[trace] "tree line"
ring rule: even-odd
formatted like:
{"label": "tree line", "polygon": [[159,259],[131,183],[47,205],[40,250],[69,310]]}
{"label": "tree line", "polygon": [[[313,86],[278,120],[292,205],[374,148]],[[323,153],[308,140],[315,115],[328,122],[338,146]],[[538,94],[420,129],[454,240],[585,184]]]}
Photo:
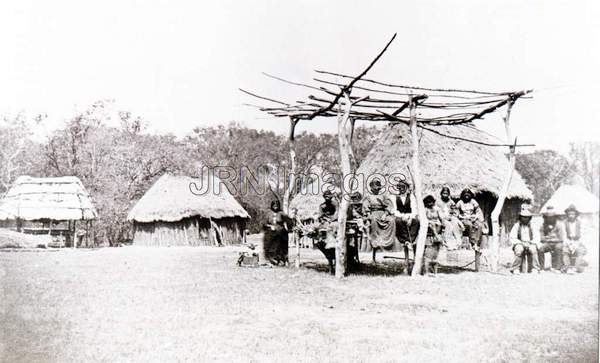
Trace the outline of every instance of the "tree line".
{"label": "tree line", "polygon": [[[91,195],[99,216],[94,222],[94,235],[97,241],[113,245],[131,238],[131,225],[126,220],[127,213],[159,177],[165,173],[198,176],[202,166],[226,166],[240,170],[243,166],[251,170],[285,168],[289,166],[289,142],[287,137],[270,131],[252,129],[233,122],[225,126],[196,127],[184,137],[177,137],[171,134],[159,135],[147,132],[147,122],[127,111],[117,111],[117,127],[108,112],[113,106],[112,101],[98,101],[66,121],[63,127],[55,130],[42,141],[33,140],[33,130],[45,121],[43,116],[28,118],[23,114],[3,117],[0,123],[0,196],[7,191],[19,175],[40,177],[77,176]],[[334,135],[303,132],[296,135],[295,143],[297,171],[303,174],[325,170],[333,173],[337,172],[337,139]],[[282,191],[273,188],[274,195],[258,195],[250,193],[235,196],[252,217],[249,226],[251,232],[257,232],[266,221],[269,204],[273,197],[282,198]],[[362,160],[378,136],[380,129],[373,127],[358,127],[354,137],[357,161]],[[307,180],[296,180],[296,192],[300,189]]]}
{"label": "tree line", "polygon": [[[112,101],[102,100],[75,114],[42,141],[33,139],[33,130],[44,122],[44,115],[29,117],[22,113],[0,119],[0,196],[5,193],[19,175],[39,177],[78,176],[92,197],[99,215],[94,224],[94,235],[97,241],[113,245],[131,238],[131,225],[126,220],[127,213],[135,203],[163,173],[198,176],[201,166],[228,166],[240,171],[243,166],[251,170],[285,168],[289,167],[289,141],[287,137],[270,131],[251,129],[236,123],[210,127],[196,127],[184,137],[177,137],[171,134],[152,134],[147,131],[147,122],[127,111],[117,111],[117,126],[108,111],[114,106]],[[581,175],[588,189],[598,194],[598,169],[600,157],[600,143],[572,144],[568,157],[551,150],[539,150],[532,153],[517,155],[516,167],[532,190],[537,205],[542,205],[562,183],[569,180],[575,175]],[[340,174],[337,139],[335,135],[303,132],[295,136],[296,172],[305,175],[324,172]],[[237,196],[239,202],[252,217],[249,227],[252,232],[257,232],[266,220],[270,201],[274,196],[282,200],[283,196],[275,187],[272,197],[248,193]],[[356,163],[360,164],[382,132],[380,127],[357,127],[354,134],[353,147]],[[299,191],[309,180],[296,179],[294,192]]]}

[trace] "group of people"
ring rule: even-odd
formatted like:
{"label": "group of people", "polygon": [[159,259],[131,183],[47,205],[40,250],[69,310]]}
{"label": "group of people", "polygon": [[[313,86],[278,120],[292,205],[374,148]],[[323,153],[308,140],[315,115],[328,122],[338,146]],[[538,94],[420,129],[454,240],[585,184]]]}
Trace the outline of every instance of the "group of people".
{"label": "group of people", "polygon": [[510,238],[515,256],[511,271],[514,275],[529,271],[539,273],[545,270],[545,254],[550,252],[552,259],[549,271],[567,273],[580,273],[584,271],[586,264],[583,258],[587,252],[581,236],[581,223],[579,219],[579,212],[573,204],[564,210],[567,219],[562,223],[559,219],[559,215],[552,206],[548,206],[542,214],[543,222],[539,230],[532,225],[532,214],[525,206],[519,213],[519,222],[514,225],[510,232]]}
{"label": "group of people", "polygon": [[[352,193],[347,213],[346,236],[349,264],[356,266],[359,262],[358,252],[362,237],[366,236],[373,252],[373,262],[377,251],[389,249],[398,243],[403,247],[407,265],[410,251],[415,254],[419,222],[415,207],[416,203],[407,182],[402,181],[395,186],[398,192],[394,202],[392,195],[383,192],[383,186],[377,178],[369,183],[369,193],[364,197],[358,192]],[[583,272],[585,265],[583,258],[587,251],[581,240],[581,226],[575,206],[571,206],[564,211],[567,217],[565,223],[559,222],[559,215],[550,206],[542,213],[543,223],[539,230],[531,225],[532,213],[525,207],[521,210],[518,221],[509,232],[515,258],[510,271],[516,275],[527,270],[537,272],[543,271],[545,263],[545,254],[549,252],[552,256],[551,271],[570,272]],[[437,273],[439,252],[443,245],[448,250],[459,249],[463,243],[463,237],[467,237],[470,248],[475,250],[477,271],[482,236],[487,227],[482,210],[470,189],[466,188],[461,192],[459,201],[454,202],[449,187],[442,187],[438,199],[428,194],[423,200],[428,225],[421,271],[425,274]],[[279,203],[276,199],[271,204],[271,221],[265,226],[264,253],[269,262],[276,265],[288,263],[288,235],[295,222],[283,212]],[[334,254],[338,224],[339,204],[331,190],[325,190],[323,194],[324,201],[319,207],[317,225],[315,233],[318,248],[325,254],[331,265]]]}
{"label": "group of people", "polygon": [[[466,187],[461,193],[460,198],[456,203],[451,197],[450,188],[442,187],[438,200],[432,195],[428,195],[423,199],[428,225],[422,270],[425,275],[430,272],[437,273],[439,250],[443,246],[450,250],[457,249],[462,245],[462,237],[467,235],[471,249],[479,253],[481,238],[484,226],[484,220],[483,213],[471,190]],[[398,193],[394,204],[390,196],[382,192],[382,184],[376,179],[369,184],[370,193],[365,197],[364,207],[369,224],[369,241],[373,250],[373,260],[377,250],[391,248],[396,241],[404,246],[404,251],[407,262],[410,251],[416,252],[416,239],[419,227],[414,201],[407,182],[401,181],[396,187]]]}
{"label": "group of people", "polygon": [[[357,191],[351,195],[350,205],[348,212],[346,229],[350,262],[358,262],[358,251],[362,236],[366,235],[372,249],[374,262],[378,250],[389,249],[399,243],[404,249],[407,262],[410,251],[416,252],[416,239],[419,227],[414,198],[410,192],[410,185],[403,180],[395,186],[398,191],[394,201],[390,195],[383,192],[383,186],[379,180],[375,179],[369,183],[369,192],[364,198]],[[431,194],[424,198],[425,211],[429,224],[424,255],[424,273],[437,272],[439,251],[442,245],[451,250],[460,247],[463,235],[468,236],[471,247],[478,253],[484,224],[483,214],[471,190],[467,188],[462,191],[460,200],[456,202],[451,199],[449,188],[445,187],[441,189],[439,201]],[[324,201],[319,208],[318,226],[320,249],[334,248],[337,230],[338,204],[331,191],[327,190],[323,193]]]}

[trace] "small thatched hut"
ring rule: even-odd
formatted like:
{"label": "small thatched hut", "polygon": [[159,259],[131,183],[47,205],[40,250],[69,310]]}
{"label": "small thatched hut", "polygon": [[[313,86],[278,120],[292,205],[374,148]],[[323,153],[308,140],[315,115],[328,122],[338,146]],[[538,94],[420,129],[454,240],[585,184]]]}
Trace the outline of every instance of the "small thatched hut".
{"label": "small thatched hut", "polygon": [[[20,176],[0,201],[0,221],[4,227],[13,228],[20,232],[35,234],[47,234],[60,237],[61,241],[71,246],[76,229],[81,231],[89,229],[89,223],[97,217],[97,213],[94,207],[90,196],[79,179],[72,176],[48,178],[35,178],[27,176]],[[81,233],[79,244],[89,244],[91,241],[87,233]]]}
{"label": "small thatched hut", "polygon": [[598,225],[599,208],[600,202],[598,198],[584,187],[580,185],[562,185],[556,190],[552,196],[544,205],[540,211],[544,211],[548,206],[553,206],[556,211],[562,214],[566,208],[572,204],[575,205],[580,213],[580,218],[585,221],[590,225]]}
{"label": "small thatched hut", "polygon": [[[165,174],[148,190],[132,209],[128,215],[128,220],[134,223],[134,244],[150,246],[172,246],[225,245],[237,244],[242,242],[246,221],[251,217],[223,185],[219,192],[215,193],[213,186],[219,185],[220,181],[216,176],[205,174],[202,179],[186,176],[174,176]],[[199,193],[204,190],[204,186],[208,186],[206,192]]]}

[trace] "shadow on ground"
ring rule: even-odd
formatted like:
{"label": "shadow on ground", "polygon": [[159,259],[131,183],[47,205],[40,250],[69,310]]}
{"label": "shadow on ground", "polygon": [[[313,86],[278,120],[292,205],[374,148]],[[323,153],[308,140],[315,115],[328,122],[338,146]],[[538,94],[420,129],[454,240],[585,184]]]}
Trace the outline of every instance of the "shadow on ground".
{"label": "shadow on ground", "polygon": [[[388,276],[409,275],[412,270],[412,262],[407,271],[407,267],[405,261],[391,261],[387,261],[372,263],[361,263],[359,268],[349,273],[356,275],[379,276]],[[456,274],[464,272],[471,272],[475,270],[466,267],[438,265],[438,274]],[[329,273],[329,265],[324,262],[302,262],[302,267],[312,270],[324,273]]]}

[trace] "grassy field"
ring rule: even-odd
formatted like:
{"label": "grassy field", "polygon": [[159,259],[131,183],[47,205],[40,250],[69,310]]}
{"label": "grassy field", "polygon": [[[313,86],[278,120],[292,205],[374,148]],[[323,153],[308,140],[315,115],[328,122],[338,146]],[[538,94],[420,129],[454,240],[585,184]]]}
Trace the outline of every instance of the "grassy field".
{"label": "grassy field", "polygon": [[125,247],[91,250],[68,250],[37,252],[0,252],[0,360],[8,362],[67,361],[344,361],[459,361],[463,362],[544,361],[591,362],[598,360],[598,264],[582,275],[547,274],[514,276],[467,272],[442,274],[435,278],[397,275],[398,263],[388,260],[384,266],[370,267],[370,271],[387,272],[378,276],[356,275],[339,282],[323,271],[325,261],[319,251],[303,250],[304,268],[239,268],[235,264],[240,248],[155,248]]}

